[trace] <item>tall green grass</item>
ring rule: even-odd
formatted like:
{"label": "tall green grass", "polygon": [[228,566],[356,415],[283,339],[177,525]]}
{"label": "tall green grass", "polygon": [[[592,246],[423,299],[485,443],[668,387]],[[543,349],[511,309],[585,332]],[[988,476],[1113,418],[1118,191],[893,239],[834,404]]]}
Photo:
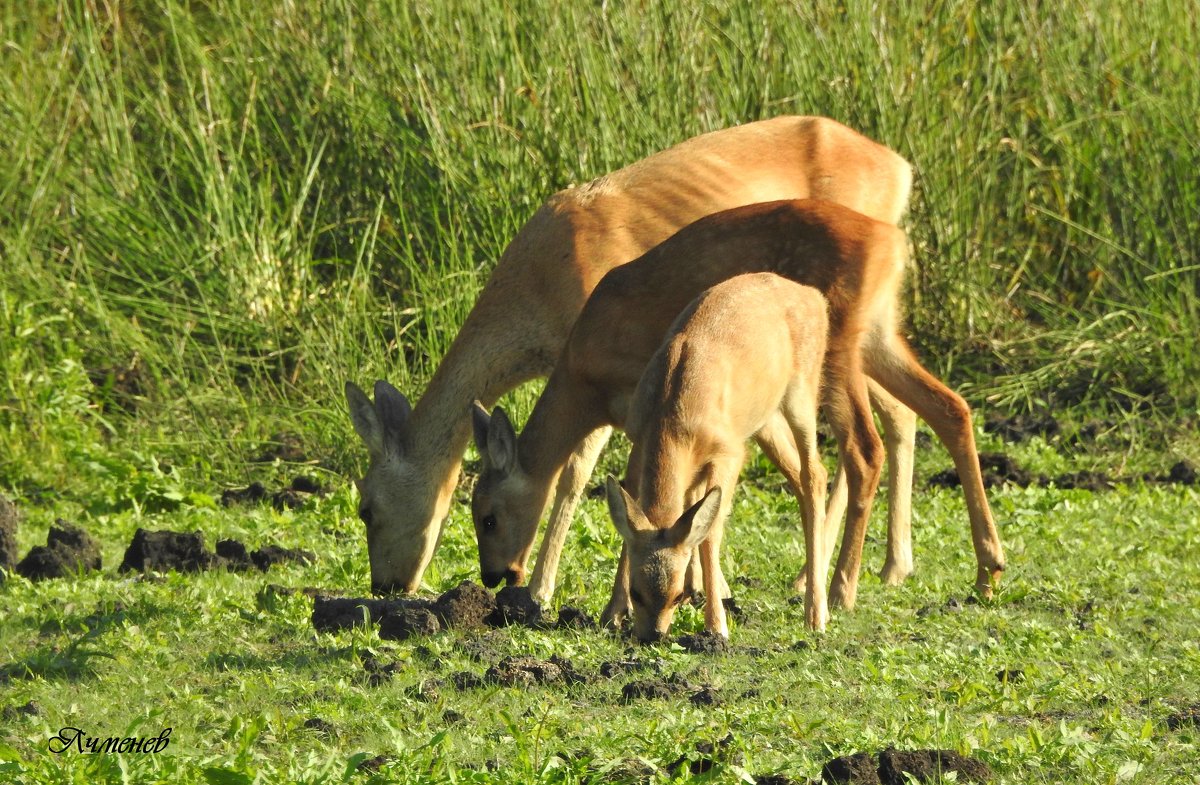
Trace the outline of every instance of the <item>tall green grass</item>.
{"label": "tall green grass", "polygon": [[[387,0],[289,3],[65,0],[0,6],[0,460],[0,483],[55,482],[87,465],[88,454],[133,440],[142,450],[236,466],[249,446],[279,430],[298,430],[337,466],[357,455],[342,409],[341,382],[386,376],[416,394],[450,342],[506,242],[547,196],[703,131],[789,112],[834,116],[899,151],[916,165],[919,179],[908,224],[916,248],[908,302],[910,330],[926,362],[976,401],[1010,407],[1079,406],[1193,416],[1200,396],[1200,177],[1200,81],[1190,78],[1200,46],[1200,15],[1163,0],[1109,4],[935,3],[920,11],[853,0],[838,4],[710,2],[701,4],[512,2],[497,4]],[[143,380],[135,418],[105,403],[95,371],[135,367]]]}

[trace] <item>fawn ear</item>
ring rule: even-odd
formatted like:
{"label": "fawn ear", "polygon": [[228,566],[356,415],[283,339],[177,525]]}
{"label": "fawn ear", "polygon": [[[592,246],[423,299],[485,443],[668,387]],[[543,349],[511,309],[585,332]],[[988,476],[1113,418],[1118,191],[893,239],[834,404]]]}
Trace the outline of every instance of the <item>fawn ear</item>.
{"label": "fawn ear", "polygon": [[347,381],[345,385],[345,395],[351,419],[356,432],[367,447],[369,452],[372,457],[382,454],[384,443],[384,430],[377,416],[375,408],[371,401],[361,389],[351,381]]}
{"label": "fawn ear", "polygon": [[697,502],[685,511],[672,528],[671,538],[673,542],[686,548],[695,548],[707,538],[714,524],[717,520],[722,498],[722,489],[718,486],[714,486]]}
{"label": "fawn ear", "polygon": [[475,399],[471,407],[473,434],[476,447],[481,457],[486,457],[488,429],[491,417],[481,402]]}
{"label": "fawn ear", "polygon": [[374,387],[376,416],[383,429],[385,449],[393,449],[398,451],[403,447],[408,427],[407,421],[413,409],[406,397],[391,384],[382,379],[376,381]]}
{"label": "fawn ear", "polygon": [[[486,412],[476,413],[474,420],[477,444],[487,464],[503,474],[510,474],[517,467],[517,438],[514,427],[502,407],[496,406],[488,418]],[[483,443],[479,442],[483,435]]]}
{"label": "fawn ear", "polygon": [[608,475],[606,482],[606,493],[608,505],[615,527],[624,540],[629,541],[641,535],[654,530],[638,504],[624,489],[614,476]]}

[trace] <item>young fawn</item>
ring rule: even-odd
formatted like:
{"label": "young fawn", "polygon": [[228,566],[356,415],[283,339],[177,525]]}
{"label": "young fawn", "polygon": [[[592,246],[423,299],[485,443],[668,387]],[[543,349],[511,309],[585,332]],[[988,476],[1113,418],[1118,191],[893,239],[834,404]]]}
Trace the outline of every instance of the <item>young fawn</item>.
{"label": "young fawn", "polygon": [[[907,241],[901,229],[821,200],[793,200],[751,205],[722,212],[697,221],[633,262],[611,271],[597,286],[576,323],[544,391],[519,439],[501,410],[491,417],[476,408],[475,429],[484,464],[471,501],[483,569],[498,551],[519,562],[531,546],[552,485],[574,449],[595,429],[623,425],[634,387],[676,316],[702,291],[730,277],[749,272],[772,272],[819,289],[829,302],[831,354],[826,357],[824,409],[839,443],[840,471],[845,470],[850,491],[846,530],[829,597],[831,604],[850,608],[854,604],[866,521],[881,469],[881,446],[868,409],[863,369],[898,399],[928,421],[954,457],[966,493],[977,560],[976,587],[985,594],[1003,567],[1003,553],[982,486],[969,409],[963,401],[920,366],[899,331],[898,292],[907,258]],[[771,460],[795,462],[795,446],[778,432],[758,435]],[[615,595],[605,619],[616,621],[628,607]]]}
{"label": "young fawn", "polygon": [[[907,207],[912,169],[898,154],[827,117],[790,117],[770,119],[703,134],[593,181],[552,195],[518,232],[502,254],[480,295],[416,406],[385,381],[376,381],[373,401],[353,383],[346,383],[345,394],[353,426],[369,451],[369,468],[361,480],[359,513],[364,522],[372,588],[377,592],[415,591],[433,555],[457,482],[462,455],[471,435],[470,405],[476,398],[490,405],[506,392],[528,380],[548,375],[593,287],[610,270],[635,259],[697,219],[732,207],[780,199],[821,198],[895,225]],[[531,583],[536,597],[547,599],[553,591],[561,542],[577,502],[610,431],[602,428],[583,439],[561,475],[548,530]],[[892,485],[906,490],[911,486],[912,413],[894,405],[896,427],[884,430],[897,435],[889,447],[889,466],[902,474]],[[897,541],[907,543],[908,506],[905,502],[891,507]],[[911,565],[901,549],[888,563],[899,580]],[[524,578],[524,559],[510,571]],[[685,273],[689,260],[680,258]]]}
{"label": "young fawn", "polygon": [[632,602],[634,633],[644,642],[666,637],[676,608],[685,597],[685,574],[693,552],[698,546],[705,593],[705,628],[728,638],[728,628],[719,588],[724,584],[719,558],[724,526],[745,455],[744,442],[771,421],[785,422],[799,451],[799,473],[786,475],[801,508],[807,555],[805,620],[812,629],[823,630],[827,622],[825,528],[822,524],[826,475],[816,446],[816,423],[828,329],[827,303],[819,291],[766,273],[735,276],[703,293],[678,318],[639,379],[625,424],[632,445],[627,474],[628,492],[609,476],[606,495],[613,520],[624,541],[622,579]]}

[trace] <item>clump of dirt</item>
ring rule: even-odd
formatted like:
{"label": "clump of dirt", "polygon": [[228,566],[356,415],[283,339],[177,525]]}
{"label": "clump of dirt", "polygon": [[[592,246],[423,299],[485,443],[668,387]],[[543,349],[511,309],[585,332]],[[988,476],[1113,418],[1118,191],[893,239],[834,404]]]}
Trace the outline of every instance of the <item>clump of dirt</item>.
{"label": "clump of dirt", "polygon": [[43,711],[39,704],[32,700],[23,705],[17,706],[7,706],[0,713],[0,718],[10,722],[18,719],[22,717],[35,717],[43,715]]}
{"label": "clump of dirt", "polygon": [[275,509],[295,509],[301,506],[312,496],[324,496],[329,492],[313,478],[306,475],[296,476],[289,486],[272,493],[260,482],[254,482],[243,488],[233,488],[222,491],[219,501],[224,508],[241,504],[254,504],[269,500]]}
{"label": "clump of dirt", "polygon": [[553,661],[543,661],[529,656],[507,656],[497,664],[488,669],[484,676],[484,681],[504,686],[515,686],[528,687],[540,684],[550,684],[564,681],[563,669]]}
{"label": "clump of dirt", "polygon": [[631,681],[623,687],[622,692],[621,702],[628,703],[638,699],[671,699],[681,695],[695,693],[698,689],[679,675],[674,673],[664,678],[652,678]]}
{"label": "clump of dirt", "polygon": [[[1035,481],[1035,477],[1028,471],[1018,466],[1012,458],[1004,453],[985,452],[978,455],[985,488],[991,488],[1010,483],[1022,488],[1027,487]],[[952,468],[933,474],[928,481],[929,487],[959,487],[961,482],[956,470]],[[1036,478],[1044,484],[1045,478]]]}
{"label": "clump of dirt", "polygon": [[481,677],[474,673],[467,671],[458,671],[450,675],[450,681],[457,690],[464,691],[473,690],[484,686],[485,682]]}
{"label": "clump of dirt", "polygon": [[1197,469],[1186,461],[1182,460],[1172,466],[1167,476],[1167,480],[1173,483],[1191,485],[1196,485],[1198,481]]}
{"label": "clump of dirt", "polygon": [[731,596],[722,599],[722,604],[727,614],[732,618],[740,622],[744,622],[747,617],[747,613],[737,602],[735,598]]}
{"label": "clump of dirt", "polygon": [[496,631],[492,631],[460,642],[459,647],[466,655],[476,662],[494,662],[500,659],[504,654],[510,641],[507,635]]}
{"label": "clump of dirt", "polygon": [[719,706],[722,702],[718,693],[713,687],[706,685],[691,695],[689,699],[691,703],[697,706]]}
{"label": "clump of dirt", "polygon": [[389,609],[381,619],[379,634],[380,638],[387,640],[403,640],[416,636],[430,635],[440,631],[441,626],[436,615],[430,610],[426,608],[401,607]]}
{"label": "clump of dirt", "polygon": [[289,562],[296,562],[302,564],[311,564],[316,560],[315,553],[302,549],[293,549],[271,544],[267,544],[250,553],[250,558],[258,569],[265,572],[273,565]]}
{"label": "clump of dirt", "polygon": [[823,767],[821,778],[824,783],[847,783],[851,785],[908,785],[912,782],[940,782],[942,775],[954,772],[959,783],[988,783],[994,776],[989,767],[980,761],[948,750],[926,750],[904,751],[888,748],[876,755],[862,752],[829,760]]}
{"label": "clump of dirt", "polygon": [[3,572],[13,570],[18,562],[18,554],[17,531],[19,520],[19,513],[17,507],[8,499],[0,494],[0,581],[3,581]]}
{"label": "clump of dirt", "polygon": [[267,494],[265,486],[260,482],[256,481],[243,488],[237,489],[225,489],[220,496],[220,504],[224,507],[229,507],[236,504],[257,503],[266,498]]}
{"label": "clump of dirt", "polygon": [[694,635],[686,634],[679,637],[677,641],[680,646],[690,653],[714,655],[727,653],[730,647],[727,639],[716,633],[706,630]]}
{"label": "clump of dirt", "polygon": [[217,542],[215,549],[216,555],[222,559],[228,570],[235,571],[247,571],[255,566],[245,545],[238,540],[230,539],[222,539]]}
{"label": "clump of dirt", "polygon": [[966,757],[949,750],[928,750],[902,751],[889,748],[879,754],[879,777],[884,785],[908,785],[910,777],[918,782],[939,782],[943,775],[953,772],[957,775],[957,782],[985,783],[993,778],[993,773],[987,765],[973,758]]}
{"label": "clump of dirt", "polygon": [[1019,414],[1008,417],[990,412],[985,419],[984,426],[985,432],[996,434],[1005,441],[1014,442],[1022,442],[1036,435],[1042,436],[1048,440],[1059,435],[1062,430],[1057,420],[1051,415]]}
{"label": "clump of dirt", "polygon": [[1058,475],[1051,480],[1056,487],[1063,489],[1081,489],[1095,492],[1115,489],[1115,482],[1107,472],[1088,470],[1082,470]]}
{"label": "clump of dirt", "polygon": [[368,653],[362,656],[362,664],[368,683],[372,686],[377,686],[388,681],[401,669],[401,664],[394,662],[383,664],[373,655]]}
{"label": "clump of dirt", "polygon": [[719,763],[738,765],[742,762],[742,755],[734,750],[734,736],[730,734],[717,742],[700,742],[695,746],[696,756],[682,755],[664,768],[673,777],[677,775],[686,764],[690,774],[694,777],[700,776],[709,772]]}
{"label": "clump of dirt", "polygon": [[802,785],[797,781],[792,779],[782,774],[774,773],[776,774],[758,775],[753,776],[755,785]]}
{"label": "clump of dirt", "polygon": [[371,773],[376,773],[384,766],[392,761],[394,757],[384,754],[380,754],[362,761],[356,766],[356,770]]}
{"label": "clump of dirt", "polygon": [[1025,677],[1025,673],[1023,669],[1015,668],[1007,668],[997,671],[996,676],[999,681],[1003,683],[1007,683],[1016,684],[1024,681]]}
{"label": "clump of dirt", "polygon": [[486,619],[487,623],[496,627],[508,626],[514,624],[534,627],[540,622],[542,613],[540,604],[532,598],[529,588],[524,586],[506,586],[497,593],[494,599],[496,608]]}
{"label": "clump of dirt", "polygon": [[578,630],[595,629],[597,625],[594,619],[584,610],[571,606],[562,606],[559,610],[557,619],[554,625],[555,629],[574,629]]}
{"label": "clump of dirt", "polygon": [[647,670],[652,670],[657,673],[662,672],[663,661],[659,659],[653,660],[644,660],[637,657],[632,657],[626,659],[602,662],[599,668],[600,676],[606,679],[611,679],[617,676]]}
{"label": "clump of dirt", "polygon": [[451,628],[473,628],[482,627],[491,614],[496,611],[496,600],[485,588],[470,581],[463,581],[457,586],[442,594],[434,604],[433,609],[443,626]]}
{"label": "clump of dirt", "polygon": [[387,615],[401,612],[406,609],[417,609],[432,610],[432,602],[414,598],[398,599],[348,598],[318,595],[313,598],[313,610],[311,618],[314,628],[319,631],[336,631],[371,623],[378,623]]}
{"label": "clump of dirt", "polygon": [[573,663],[569,659],[561,657],[557,655],[552,655],[548,661],[557,666],[562,672],[564,682],[569,685],[573,685],[586,683],[590,681],[589,677],[575,668]]}
{"label": "clump of dirt", "polygon": [[1200,704],[1193,704],[1169,715],[1166,720],[1168,728],[1173,731],[1187,726],[1200,727]]}
{"label": "clump of dirt", "polygon": [[139,527],[125,553],[120,571],[164,571],[193,572],[211,569],[220,563],[216,554],[207,550],[202,532],[197,531],[185,533],[170,531],[149,531]]}
{"label": "clump of dirt", "polygon": [[101,569],[101,557],[98,544],[85,530],[58,518],[48,532],[46,546],[34,546],[16,566],[16,572],[32,581],[69,576],[81,571],[92,571]]}

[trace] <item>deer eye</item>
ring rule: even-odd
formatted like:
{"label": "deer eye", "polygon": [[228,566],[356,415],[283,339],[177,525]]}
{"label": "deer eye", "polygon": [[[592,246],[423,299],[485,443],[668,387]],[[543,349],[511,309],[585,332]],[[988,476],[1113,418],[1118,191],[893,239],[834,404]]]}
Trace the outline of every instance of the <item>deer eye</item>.
{"label": "deer eye", "polygon": [[678,595],[675,598],[672,602],[671,605],[675,607],[682,605],[686,598],[686,592],[683,592]]}
{"label": "deer eye", "polygon": [[359,507],[358,514],[359,517],[365,525],[370,526],[372,522],[372,511],[369,505],[365,504]]}
{"label": "deer eye", "polygon": [[485,531],[490,531],[494,530],[497,524],[496,516],[492,515],[488,515],[482,519],[481,524]]}

